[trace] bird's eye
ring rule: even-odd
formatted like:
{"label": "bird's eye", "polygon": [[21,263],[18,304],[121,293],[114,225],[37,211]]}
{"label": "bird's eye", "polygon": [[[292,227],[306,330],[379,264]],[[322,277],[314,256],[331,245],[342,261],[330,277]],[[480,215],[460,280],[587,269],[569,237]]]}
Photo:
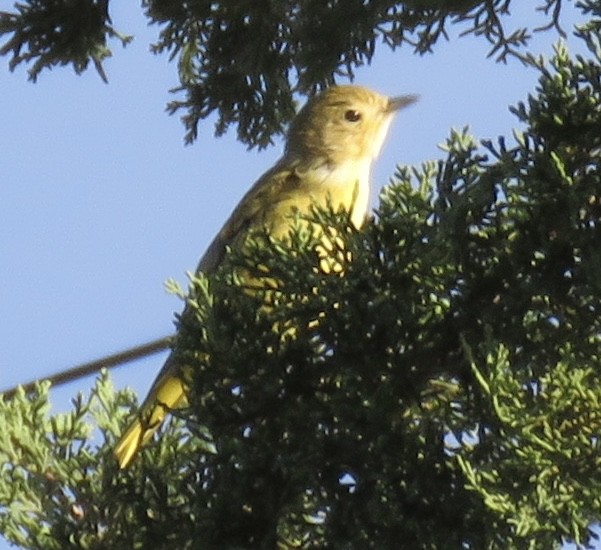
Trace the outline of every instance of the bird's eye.
{"label": "bird's eye", "polygon": [[359,121],[362,117],[361,113],[355,110],[351,109],[350,109],[345,112],[344,117],[347,121],[351,122],[355,122]]}

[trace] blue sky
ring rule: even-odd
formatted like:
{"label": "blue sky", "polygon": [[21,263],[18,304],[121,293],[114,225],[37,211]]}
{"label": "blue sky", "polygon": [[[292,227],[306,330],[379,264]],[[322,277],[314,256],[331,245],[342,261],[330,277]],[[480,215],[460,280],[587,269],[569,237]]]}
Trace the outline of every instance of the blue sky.
{"label": "blue sky", "polygon": [[[79,77],[63,68],[43,73],[36,84],[28,83],[25,67],[9,74],[6,58],[0,71],[1,162],[0,237],[0,388],[7,388],[170,333],[174,311],[181,309],[178,299],[165,293],[162,283],[171,276],[186,285],[185,271],[194,269],[200,256],[244,192],[281,154],[281,143],[265,151],[249,151],[235,140],[235,131],[219,139],[212,137],[212,121],[205,122],[195,145],[184,147],[182,123],[163,109],[172,96],[167,90],[177,85],[176,66],[164,56],[153,56],[147,49],[158,33],[158,26],[148,27],[139,7],[125,2],[112,2],[111,13],[117,29],[136,37],[125,50],[115,43],[114,56],[104,65],[110,82],[104,85],[93,69]],[[416,164],[443,156],[436,146],[445,140],[451,129],[469,125],[476,138],[508,137],[517,120],[507,110],[534,89],[538,74],[513,59],[505,66],[485,57],[489,47],[485,40],[468,37],[436,45],[434,54],[418,58],[405,47],[392,54],[381,44],[372,65],[358,70],[355,81],[391,95],[418,93],[421,102],[398,115],[374,174],[374,205],[379,187],[387,182],[397,163]],[[165,359],[163,354],[112,371],[116,387],[131,386],[143,395]],[[53,391],[55,409],[64,410],[78,391],[88,392],[94,378],[86,378]],[[536,2],[520,2],[511,21],[537,26]],[[539,35],[533,43],[534,50],[549,56],[557,34],[550,32]],[[579,17],[571,3],[565,5],[564,23],[567,31]],[[12,2],[0,0],[0,10],[11,10]],[[570,37],[567,42],[574,50],[580,46]]]}

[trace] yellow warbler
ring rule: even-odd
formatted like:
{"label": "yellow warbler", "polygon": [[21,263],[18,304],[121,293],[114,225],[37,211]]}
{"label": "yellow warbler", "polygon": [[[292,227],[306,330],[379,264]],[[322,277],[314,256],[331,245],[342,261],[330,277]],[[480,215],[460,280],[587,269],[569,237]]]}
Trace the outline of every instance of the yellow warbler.
{"label": "yellow warbler", "polygon": [[[416,101],[416,96],[386,97],[364,87],[354,86],[334,86],[315,96],[301,109],[290,126],[284,153],[281,159],[257,181],[241,200],[200,261],[197,270],[207,273],[214,271],[221,261],[227,246],[236,246],[250,230],[263,229],[276,238],[286,239],[296,214],[309,213],[312,205],[331,205],[335,210],[343,209],[349,212],[351,222],[358,228],[362,225],[368,211],[370,190],[370,170],[374,159],[379,153],[395,111]],[[135,456],[140,447],[148,440],[161,423],[168,412],[182,405],[186,398],[186,385],[179,375],[181,366],[174,354],[170,354],[135,418],[116,445],[114,453],[121,468],[125,468]]]}

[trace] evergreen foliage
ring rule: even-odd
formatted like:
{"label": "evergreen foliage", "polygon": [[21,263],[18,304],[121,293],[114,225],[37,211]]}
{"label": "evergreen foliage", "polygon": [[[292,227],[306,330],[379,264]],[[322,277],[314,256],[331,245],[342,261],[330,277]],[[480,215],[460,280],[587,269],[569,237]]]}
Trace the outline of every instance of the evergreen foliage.
{"label": "evergreen foliage", "polygon": [[[187,144],[196,139],[199,123],[213,113],[217,113],[216,134],[221,135],[233,124],[236,128],[239,139],[250,146],[268,146],[275,134],[279,134],[294,115],[294,94],[306,95],[341,78],[352,77],[355,68],[370,62],[378,44],[394,49],[403,45],[421,54],[429,52],[440,39],[447,37],[447,28],[452,25],[464,33],[483,36],[491,45],[490,55],[502,60],[513,54],[525,60],[524,49],[533,31],[526,28],[506,29],[504,18],[509,12],[511,0],[408,0],[402,1],[324,0],[256,0],[220,1],[144,0],[142,4],[149,21],[161,28],[158,39],[151,49],[156,53],[166,53],[177,62],[180,85],[174,90],[181,97],[167,105],[170,113],[183,112]],[[43,70],[59,65],[71,65],[78,74],[92,61],[102,78],[106,79],[102,63],[111,54],[110,41],[116,39],[125,46],[132,38],[115,30],[110,17],[108,0],[25,0],[16,5],[16,12],[0,12],[0,35],[8,38],[0,48],[0,55],[10,55],[10,70],[22,63],[33,64],[28,74],[34,81]],[[548,17],[548,27],[559,29],[561,0],[541,0],[540,8]],[[592,4],[589,0],[577,4]]]}
{"label": "evergreen foliage", "polygon": [[[35,549],[102,548],[398,548],[549,549],[569,539],[584,547],[593,540],[590,526],[600,520],[601,500],[601,311],[601,58],[599,2],[581,2],[591,20],[578,31],[591,56],[572,58],[561,44],[549,64],[530,58],[541,74],[537,90],[513,109],[521,127],[512,137],[480,145],[465,131],[453,131],[444,147],[446,158],[417,167],[400,167],[382,192],[376,218],[362,231],[355,231],[342,214],[316,210],[313,218],[343,237],[335,254],[345,271],[329,275],[320,270],[316,236],[299,225],[291,243],[265,242],[266,235],[253,235],[246,252],[232,252],[220,270],[211,277],[193,276],[187,294],[175,288],[197,313],[182,323],[175,349],[194,367],[191,407],[171,420],[128,470],[118,471],[111,449],[137,399],[128,391],[114,393],[106,374],[101,375],[89,398],[77,397],[69,414],[49,415],[48,386],[0,402],[0,532],[19,547]],[[274,284],[269,290],[248,289],[234,273],[239,269],[267,271]]]}
{"label": "evergreen foliage", "polygon": [[[48,385],[41,384],[34,394],[0,402],[0,531],[22,548],[417,548],[553,548],[567,539],[586,546],[601,508],[601,370],[601,262],[600,241],[601,61],[596,19],[579,31],[592,56],[571,58],[561,44],[549,66],[539,61],[540,79],[536,92],[513,109],[523,128],[513,138],[479,146],[466,131],[453,131],[445,146],[446,159],[416,168],[400,167],[381,195],[377,216],[362,232],[355,231],[342,214],[316,210],[313,218],[343,237],[335,254],[345,271],[329,275],[320,270],[315,236],[299,225],[291,244],[265,243],[266,235],[253,235],[246,252],[232,252],[214,277],[194,276],[184,297],[197,313],[181,324],[175,350],[194,366],[192,407],[170,422],[129,469],[119,472],[110,451],[136,399],[128,392],[114,392],[103,373],[89,399],[75,398],[72,413],[48,416]],[[273,284],[269,290],[247,289],[235,274],[240,268],[268,272]]]}

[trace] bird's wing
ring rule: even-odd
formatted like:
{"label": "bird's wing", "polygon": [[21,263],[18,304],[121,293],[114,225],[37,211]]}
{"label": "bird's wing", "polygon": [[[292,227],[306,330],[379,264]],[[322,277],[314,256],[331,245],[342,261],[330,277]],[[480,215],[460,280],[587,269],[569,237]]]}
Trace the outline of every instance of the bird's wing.
{"label": "bird's wing", "polygon": [[[290,201],[300,183],[300,179],[293,168],[282,169],[282,163],[278,163],[274,168],[262,176],[245,195],[228,220],[212,242],[200,261],[197,270],[209,273],[214,271],[222,260],[228,245],[232,245],[251,228],[265,224],[274,208],[281,202]],[[135,456],[142,445],[147,441],[162,422],[166,414],[182,405],[186,399],[187,388],[180,376],[181,364],[176,354],[172,352],[163,366],[151,388],[136,417],[118,442],[114,452],[121,468],[125,468]],[[186,315],[187,307],[182,314]]]}
{"label": "bird's wing", "polygon": [[[216,269],[222,260],[227,246],[233,246],[239,239],[241,235],[245,235],[250,228],[257,228],[266,223],[270,211],[277,207],[277,203],[284,201],[297,189],[300,183],[300,178],[295,169],[288,164],[281,161],[259,178],[238,204],[222,228],[213,240],[202,257],[197,268],[197,272],[211,273]],[[284,169],[283,164],[287,164]]]}

